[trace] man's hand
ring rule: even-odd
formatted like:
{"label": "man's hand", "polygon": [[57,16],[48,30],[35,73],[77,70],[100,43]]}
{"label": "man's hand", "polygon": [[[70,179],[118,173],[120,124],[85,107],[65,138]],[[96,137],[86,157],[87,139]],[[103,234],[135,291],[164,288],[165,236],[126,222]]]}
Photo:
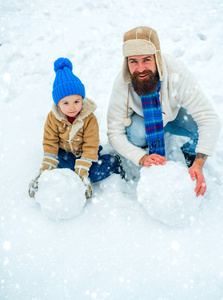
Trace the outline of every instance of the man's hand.
{"label": "man's hand", "polygon": [[164,165],[167,161],[165,157],[158,154],[152,154],[150,155],[145,155],[140,159],[139,164],[143,166],[147,166],[148,167],[154,164],[155,165]]}
{"label": "man's hand", "polygon": [[203,196],[205,194],[206,190],[207,189],[205,179],[202,170],[202,168],[207,157],[208,156],[200,153],[198,153],[193,164],[189,169],[189,173],[191,177],[192,181],[197,180],[197,183],[195,189],[196,196],[202,195]]}

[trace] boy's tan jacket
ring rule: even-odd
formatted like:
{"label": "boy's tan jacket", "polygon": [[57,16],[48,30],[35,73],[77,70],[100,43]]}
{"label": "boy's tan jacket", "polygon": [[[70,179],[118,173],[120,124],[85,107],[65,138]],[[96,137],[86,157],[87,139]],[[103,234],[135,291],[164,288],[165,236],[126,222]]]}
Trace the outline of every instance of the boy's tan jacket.
{"label": "boy's tan jacket", "polygon": [[83,101],[83,106],[78,116],[72,124],[68,121],[66,116],[62,112],[58,106],[54,104],[52,110],[48,115],[45,125],[44,130],[43,142],[44,154],[43,165],[42,170],[56,168],[58,164],[58,159],[57,161],[59,147],[60,148],[72,153],[77,157],[85,158],[91,161],[97,161],[98,159],[99,135],[99,131],[97,119],[93,113],[96,108],[96,104],[91,100],[86,97]]}

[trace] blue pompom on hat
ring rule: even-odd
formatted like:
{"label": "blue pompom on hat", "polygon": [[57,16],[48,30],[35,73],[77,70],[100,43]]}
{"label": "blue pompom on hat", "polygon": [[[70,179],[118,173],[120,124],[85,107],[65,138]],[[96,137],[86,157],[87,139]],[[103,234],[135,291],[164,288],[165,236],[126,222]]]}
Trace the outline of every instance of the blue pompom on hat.
{"label": "blue pompom on hat", "polygon": [[74,95],[81,95],[84,100],[85,96],[85,88],[83,84],[79,78],[73,74],[72,69],[73,71],[73,66],[71,62],[68,58],[64,58],[62,57],[57,59],[54,63],[54,71],[56,72],[56,76],[53,85],[53,90],[52,92],[53,100],[57,106],[59,101],[63,98],[67,96]]}

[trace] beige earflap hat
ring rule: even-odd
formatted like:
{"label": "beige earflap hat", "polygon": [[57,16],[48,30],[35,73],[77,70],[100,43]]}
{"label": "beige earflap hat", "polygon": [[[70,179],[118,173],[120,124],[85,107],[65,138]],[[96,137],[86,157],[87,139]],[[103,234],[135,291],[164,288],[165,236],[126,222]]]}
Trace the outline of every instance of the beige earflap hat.
{"label": "beige earflap hat", "polygon": [[125,83],[131,83],[131,75],[129,71],[127,57],[135,55],[146,55],[155,54],[156,63],[159,75],[160,80],[163,81],[163,74],[161,54],[160,45],[158,35],[156,31],[149,27],[141,26],[133,29],[129,31],[124,34],[123,45],[123,53],[124,57],[123,70],[123,78]]}

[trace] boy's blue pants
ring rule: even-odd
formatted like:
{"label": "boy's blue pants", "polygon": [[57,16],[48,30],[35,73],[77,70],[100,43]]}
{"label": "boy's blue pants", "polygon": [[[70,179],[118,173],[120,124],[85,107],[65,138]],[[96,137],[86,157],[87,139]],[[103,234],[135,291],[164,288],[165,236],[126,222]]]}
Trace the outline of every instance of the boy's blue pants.
{"label": "boy's blue pants", "polygon": [[[118,168],[118,162],[116,158],[110,154],[100,155],[100,151],[102,150],[102,146],[99,146],[98,156],[98,160],[97,162],[93,162],[91,167],[90,168],[89,173],[89,177],[92,183],[93,182],[97,182],[106,178],[112,174],[115,173],[119,173]],[[57,167],[58,168],[68,168],[74,171],[75,162],[77,158],[76,157],[75,155],[60,148],[59,147],[58,156],[59,163]]]}

